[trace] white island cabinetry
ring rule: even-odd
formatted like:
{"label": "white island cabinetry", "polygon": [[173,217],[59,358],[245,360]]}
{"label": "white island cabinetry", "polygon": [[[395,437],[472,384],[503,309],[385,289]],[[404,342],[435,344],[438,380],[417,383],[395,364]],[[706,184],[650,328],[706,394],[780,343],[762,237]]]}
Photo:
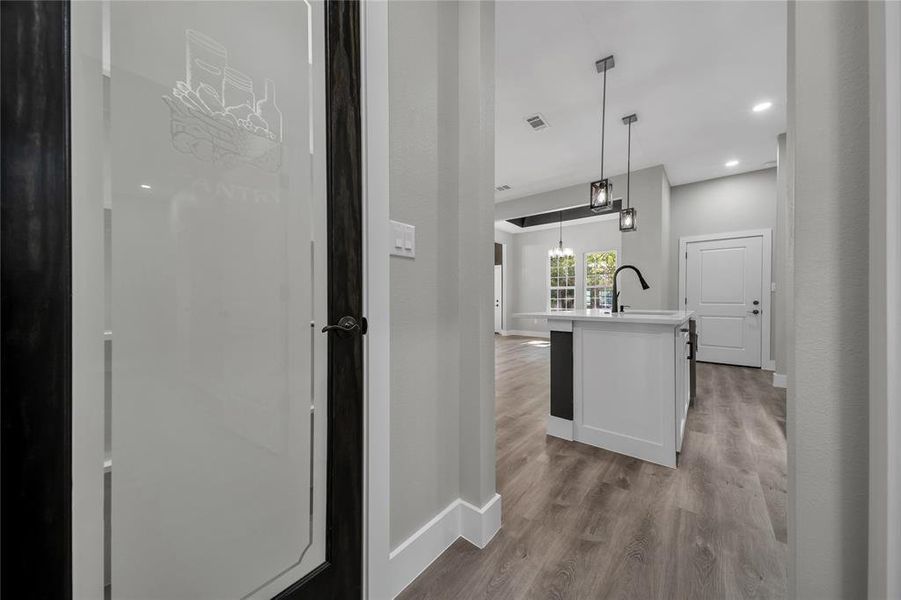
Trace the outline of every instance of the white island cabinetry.
{"label": "white island cabinetry", "polygon": [[[522,316],[547,318],[551,330],[552,374],[551,408],[548,421],[548,433],[670,467],[676,467],[677,452],[681,449],[690,399],[690,348],[688,331],[691,311],[636,311],[613,315],[599,311],[577,311],[534,313]],[[571,360],[571,375],[563,366]]]}

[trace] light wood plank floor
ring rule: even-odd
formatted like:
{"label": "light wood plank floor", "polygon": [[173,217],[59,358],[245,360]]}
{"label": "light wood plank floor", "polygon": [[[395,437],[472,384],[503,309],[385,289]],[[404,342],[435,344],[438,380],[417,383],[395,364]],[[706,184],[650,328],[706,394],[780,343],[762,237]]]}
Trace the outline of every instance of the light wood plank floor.
{"label": "light wood plank floor", "polygon": [[707,364],[698,364],[698,398],[690,413],[679,468],[674,471],[596,448],[545,436],[544,423],[549,391],[549,348],[546,341],[519,337],[496,338],[497,487],[503,499],[503,528],[483,551],[459,539],[399,596],[405,599],[681,599],[784,598],[786,574],[786,456],[784,391],[771,387],[771,373],[755,369]]}

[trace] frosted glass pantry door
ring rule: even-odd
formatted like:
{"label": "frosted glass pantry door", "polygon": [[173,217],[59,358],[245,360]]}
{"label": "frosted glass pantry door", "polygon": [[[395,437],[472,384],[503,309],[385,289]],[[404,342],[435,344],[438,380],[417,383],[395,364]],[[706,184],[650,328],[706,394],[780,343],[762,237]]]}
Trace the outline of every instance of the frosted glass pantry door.
{"label": "frosted glass pantry door", "polygon": [[110,52],[109,125],[112,291],[111,598],[154,600],[271,598],[325,560],[326,372],[327,338],[311,326],[326,321],[325,131],[322,6],[303,2],[136,2],[111,2],[107,24]]}

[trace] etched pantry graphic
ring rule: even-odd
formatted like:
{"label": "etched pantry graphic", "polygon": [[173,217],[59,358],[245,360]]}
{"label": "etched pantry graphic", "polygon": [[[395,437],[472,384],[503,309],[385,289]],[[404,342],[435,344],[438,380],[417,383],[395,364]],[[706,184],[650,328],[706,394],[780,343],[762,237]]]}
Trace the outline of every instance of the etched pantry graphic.
{"label": "etched pantry graphic", "polygon": [[177,81],[171,96],[162,96],[171,111],[171,141],[177,150],[224,167],[231,167],[242,163],[251,165],[268,172],[276,172],[280,169],[282,157],[282,114],[276,104],[276,90],[273,80],[265,79],[264,94],[258,101],[252,77],[228,65],[228,49],[212,38],[198,31],[189,29],[186,33],[186,81]]}

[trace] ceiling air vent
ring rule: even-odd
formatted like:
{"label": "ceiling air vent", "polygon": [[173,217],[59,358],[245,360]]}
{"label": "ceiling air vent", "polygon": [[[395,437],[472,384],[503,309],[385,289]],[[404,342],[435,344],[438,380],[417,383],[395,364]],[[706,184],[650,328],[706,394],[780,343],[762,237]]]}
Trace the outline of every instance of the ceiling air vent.
{"label": "ceiling air vent", "polygon": [[534,130],[539,130],[549,127],[548,123],[540,113],[536,113],[536,114],[526,117],[525,120]]}
{"label": "ceiling air vent", "polygon": [[510,186],[505,184],[506,185],[497,186],[496,189],[497,192],[501,192],[510,190],[511,188]]}

